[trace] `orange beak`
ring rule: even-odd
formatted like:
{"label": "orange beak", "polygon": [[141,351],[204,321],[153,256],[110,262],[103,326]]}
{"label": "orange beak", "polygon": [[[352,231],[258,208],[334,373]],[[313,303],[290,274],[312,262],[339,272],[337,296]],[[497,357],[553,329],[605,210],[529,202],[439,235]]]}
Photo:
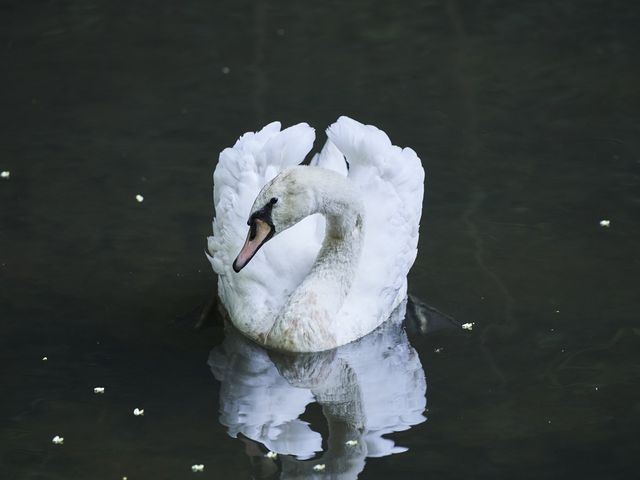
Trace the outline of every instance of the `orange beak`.
{"label": "orange beak", "polygon": [[257,218],[252,221],[245,243],[233,264],[233,268],[235,272],[238,272],[244,268],[258,251],[274,234],[274,230],[272,226],[260,219]]}

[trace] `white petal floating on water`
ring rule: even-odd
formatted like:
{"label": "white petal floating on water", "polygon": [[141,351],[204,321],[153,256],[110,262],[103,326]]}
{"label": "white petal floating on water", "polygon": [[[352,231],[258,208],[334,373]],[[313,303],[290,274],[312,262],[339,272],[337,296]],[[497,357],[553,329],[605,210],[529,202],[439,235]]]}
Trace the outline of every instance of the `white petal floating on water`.
{"label": "white petal floating on water", "polygon": [[48,361],[48,357],[44,356],[43,358],[42,356],[42,361]]}
{"label": "white petal floating on water", "polygon": [[473,328],[474,322],[469,322],[471,323],[465,323],[461,325],[462,329],[467,330],[472,330]]}
{"label": "white petal floating on water", "polygon": [[144,201],[144,197],[140,194],[137,194],[135,197],[135,198],[138,203],[142,203]]}
{"label": "white petal floating on water", "polygon": [[93,391],[94,391],[95,394],[103,394],[105,392],[105,388],[103,387],[94,387]]}
{"label": "white petal floating on water", "polygon": [[202,464],[195,464],[191,466],[191,470],[194,472],[202,472],[204,469],[204,465]]}
{"label": "white petal floating on water", "polygon": [[133,414],[136,416],[143,416],[144,414],[144,409],[136,408],[133,410]]}
{"label": "white petal floating on water", "polygon": [[270,459],[276,459],[278,455],[276,452],[270,451],[265,455],[265,456]]}
{"label": "white petal floating on water", "polygon": [[0,177],[5,179],[9,179],[10,177],[10,171],[3,171],[0,173]]}
{"label": "white petal floating on water", "polygon": [[604,219],[599,222],[599,223],[601,227],[610,227],[610,220],[606,219]]}
{"label": "white petal floating on water", "polygon": [[64,438],[57,435],[53,437],[52,442],[53,444],[60,445],[64,443]]}
{"label": "white petal floating on water", "polygon": [[325,464],[316,464],[318,465],[314,465],[313,470],[317,472],[320,472],[325,470],[326,466]]}

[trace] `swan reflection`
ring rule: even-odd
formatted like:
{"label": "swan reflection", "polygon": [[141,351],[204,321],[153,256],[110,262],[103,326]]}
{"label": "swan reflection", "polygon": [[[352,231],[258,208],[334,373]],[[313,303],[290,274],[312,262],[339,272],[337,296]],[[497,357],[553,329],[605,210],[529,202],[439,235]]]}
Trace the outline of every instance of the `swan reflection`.
{"label": "swan reflection", "polygon": [[[221,382],[220,399],[220,421],[234,438],[241,434],[256,470],[269,477],[281,469],[281,478],[324,478],[355,479],[364,468],[366,457],[381,457],[408,450],[383,435],[407,429],[426,420],[423,415],[426,404],[426,384],[424,372],[417,353],[409,343],[402,324],[405,314],[404,302],[383,325],[358,341],[330,351],[310,354],[281,354],[266,350],[230,329],[223,343],[210,353],[209,364],[216,379]],[[326,419],[329,432],[324,452],[320,434],[299,418],[312,402],[318,402]],[[278,454],[277,459],[267,457],[255,442]]]}

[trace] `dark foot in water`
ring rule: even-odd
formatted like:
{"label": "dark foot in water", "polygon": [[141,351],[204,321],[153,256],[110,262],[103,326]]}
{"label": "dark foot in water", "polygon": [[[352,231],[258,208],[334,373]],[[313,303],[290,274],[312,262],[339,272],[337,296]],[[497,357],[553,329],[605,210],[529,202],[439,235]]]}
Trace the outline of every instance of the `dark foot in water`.
{"label": "dark foot in water", "polygon": [[211,326],[215,324],[216,318],[217,308],[219,301],[217,294],[214,293],[210,298],[204,305],[199,315],[196,323],[194,327],[195,330],[200,330]]}
{"label": "dark foot in water", "polygon": [[418,298],[412,295],[408,295],[406,322],[407,330],[412,333],[418,333],[423,335],[430,334],[438,330],[453,329],[462,330],[461,322],[450,316],[427,304]]}
{"label": "dark foot in water", "polygon": [[219,300],[217,294],[213,293],[205,303],[182,315],[175,317],[174,325],[185,328],[196,330],[202,330],[213,326],[218,323],[223,324],[223,323],[219,314]]}

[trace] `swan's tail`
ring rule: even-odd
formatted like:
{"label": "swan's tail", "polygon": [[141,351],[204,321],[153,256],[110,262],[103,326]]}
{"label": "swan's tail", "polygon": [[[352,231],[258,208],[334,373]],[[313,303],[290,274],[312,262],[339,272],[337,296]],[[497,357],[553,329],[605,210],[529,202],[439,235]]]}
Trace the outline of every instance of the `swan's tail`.
{"label": "swan's tail", "polygon": [[323,148],[319,154],[315,154],[310,163],[311,166],[316,166],[335,171],[343,176],[347,176],[348,172],[345,158],[342,152],[328,139]]}

